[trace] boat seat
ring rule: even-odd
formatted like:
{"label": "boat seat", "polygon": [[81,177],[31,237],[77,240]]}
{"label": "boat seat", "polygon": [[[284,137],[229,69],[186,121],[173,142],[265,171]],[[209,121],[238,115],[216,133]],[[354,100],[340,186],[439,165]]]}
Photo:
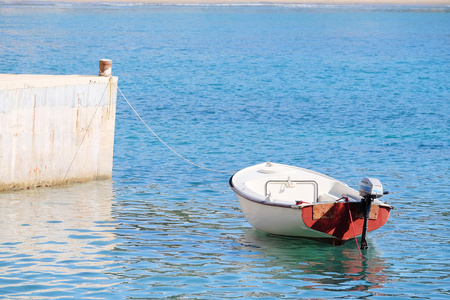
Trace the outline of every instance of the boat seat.
{"label": "boat seat", "polygon": [[335,199],[335,200],[342,197],[344,195],[357,199],[359,199],[359,195],[358,192],[348,187],[347,185],[340,182],[336,182],[332,187],[328,193],[327,195],[333,197],[339,197]]}
{"label": "boat seat", "polygon": [[319,196],[317,201],[320,202],[335,202],[335,201],[340,198],[338,198],[329,194],[323,194]]}
{"label": "boat seat", "polygon": [[269,197],[272,202],[294,205],[297,201],[301,201],[310,203],[314,202],[317,196],[318,185],[315,181],[307,180],[290,180],[288,177],[288,180],[271,180],[267,181],[265,189],[265,195]]}

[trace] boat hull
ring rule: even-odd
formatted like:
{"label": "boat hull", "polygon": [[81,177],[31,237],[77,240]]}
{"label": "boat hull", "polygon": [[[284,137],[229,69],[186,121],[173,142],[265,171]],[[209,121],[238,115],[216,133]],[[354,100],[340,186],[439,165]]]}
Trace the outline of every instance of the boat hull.
{"label": "boat hull", "polygon": [[296,208],[289,208],[281,206],[271,205],[261,203],[247,199],[238,194],[238,200],[245,217],[252,227],[259,231],[271,234],[289,236],[315,238],[326,238],[330,237],[329,235],[310,228],[303,223],[302,213],[302,209]]}
{"label": "boat hull", "polygon": [[[302,222],[308,227],[314,230],[330,235],[332,239],[344,242],[362,234],[364,219],[363,211],[361,203],[350,203],[340,202],[338,203],[320,203],[309,206],[302,207]],[[371,211],[368,223],[367,233],[381,227],[387,222],[390,213],[391,207],[387,205],[372,203]]]}
{"label": "boat hull", "polygon": [[[247,199],[238,194],[237,197],[241,208],[247,220],[254,229],[270,234],[296,237],[300,237],[318,239],[328,239],[335,244],[343,243],[353,238],[362,234],[363,224],[364,220],[360,203],[348,203],[343,202],[335,203],[319,203],[308,205],[287,207],[268,204],[258,202]],[[383,226],[387,222],[391,207],[387,205],[373,203],[371,210],[371,215],[368,222],[368,232],[375,230]],[[349,207],[352,217],[350,218]]]}

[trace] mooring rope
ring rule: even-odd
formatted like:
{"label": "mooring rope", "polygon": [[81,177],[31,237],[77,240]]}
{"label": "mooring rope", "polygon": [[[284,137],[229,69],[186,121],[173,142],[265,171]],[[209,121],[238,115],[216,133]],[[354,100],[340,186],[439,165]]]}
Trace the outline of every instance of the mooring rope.
{"label": "mooring rope", "polygon": [[72,160],[64,176],[63,181],[64,182],[72,166],[83,143],[96,114],[101,103],[108,88],[112,82],[111,77],[98,103],[97,104],[97,105],[90,121],[88,125],[80,143]]}
{"label": "mooring rope", "polygon": [[181,155],[171,147],[157,135],[143,119],[131,104],[118,86],[116,85],[118,90],[124,99],[136,115],[149,131],[164,145],[175,154],[182,159],[188,163],[201,169],[213,172],[220,173],[230,173],[232,172],[216,170],[208,168],[205,167],[195,163]]}
{"label": "mooring rope", "polygon": [[347,204],[348,209],[349,213],[349,217],[351,222],[351,224],[353,231],[354,236],[358,251],[361,258],[365,261],[365,259],[362,254],[359,246],[356,234],[356,230],[355,229],[353,220],[352,215],[351,209],[350,208],[349,201],[348,197],[343,197],[343,198]]}

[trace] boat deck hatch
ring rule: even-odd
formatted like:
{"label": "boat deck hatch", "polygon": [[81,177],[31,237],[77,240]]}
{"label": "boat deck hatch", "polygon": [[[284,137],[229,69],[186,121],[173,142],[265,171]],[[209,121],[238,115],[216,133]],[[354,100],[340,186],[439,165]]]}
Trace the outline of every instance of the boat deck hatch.
{"label": "boat deck hatch", "polygon": [[289,180],[271,180],[266,182],[265,191],[265,196],[270,198],[271,201],[278,202],[293,204],[297,201],[301,201],[311,203],[315,202],[317,198],[318,192],[318,186],[317,182],[308,180],[309,181],[301,180]]}

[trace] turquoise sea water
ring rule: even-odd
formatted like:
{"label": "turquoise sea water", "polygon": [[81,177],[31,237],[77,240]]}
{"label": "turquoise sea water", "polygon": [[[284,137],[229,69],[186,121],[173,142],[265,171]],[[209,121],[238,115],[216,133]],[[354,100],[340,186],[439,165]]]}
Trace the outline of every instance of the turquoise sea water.
{"label": "turquoise sea water", "polygon": [[[202,5],[176,6],[0,3],[0,73],[67,74],[97,74],[99,58],[113,59],[113,74],[119,77],[119,88],[154,131],[175,150],[194,163],[226,173],[212,172],[187,164],[158,141],[137,118],[122,97],[118,95],[113,180],[0,194],[0,298],[5,299],[400,299],[448,299],[450,295],[449,189],[450,183],[450,8],[446,6],[420,6]],[[340,247],[307,240],[268,236],[254,231],[247,223],[227,182],[230,175],[243,167],[266,161],[293,164],[331,175],[356,188],[364,175],[379,178],[391,193],[385,200],[395,206],[387,225],[369,235],[370,250],[363,252],[366,262],[360,258],[354,241]]]}

